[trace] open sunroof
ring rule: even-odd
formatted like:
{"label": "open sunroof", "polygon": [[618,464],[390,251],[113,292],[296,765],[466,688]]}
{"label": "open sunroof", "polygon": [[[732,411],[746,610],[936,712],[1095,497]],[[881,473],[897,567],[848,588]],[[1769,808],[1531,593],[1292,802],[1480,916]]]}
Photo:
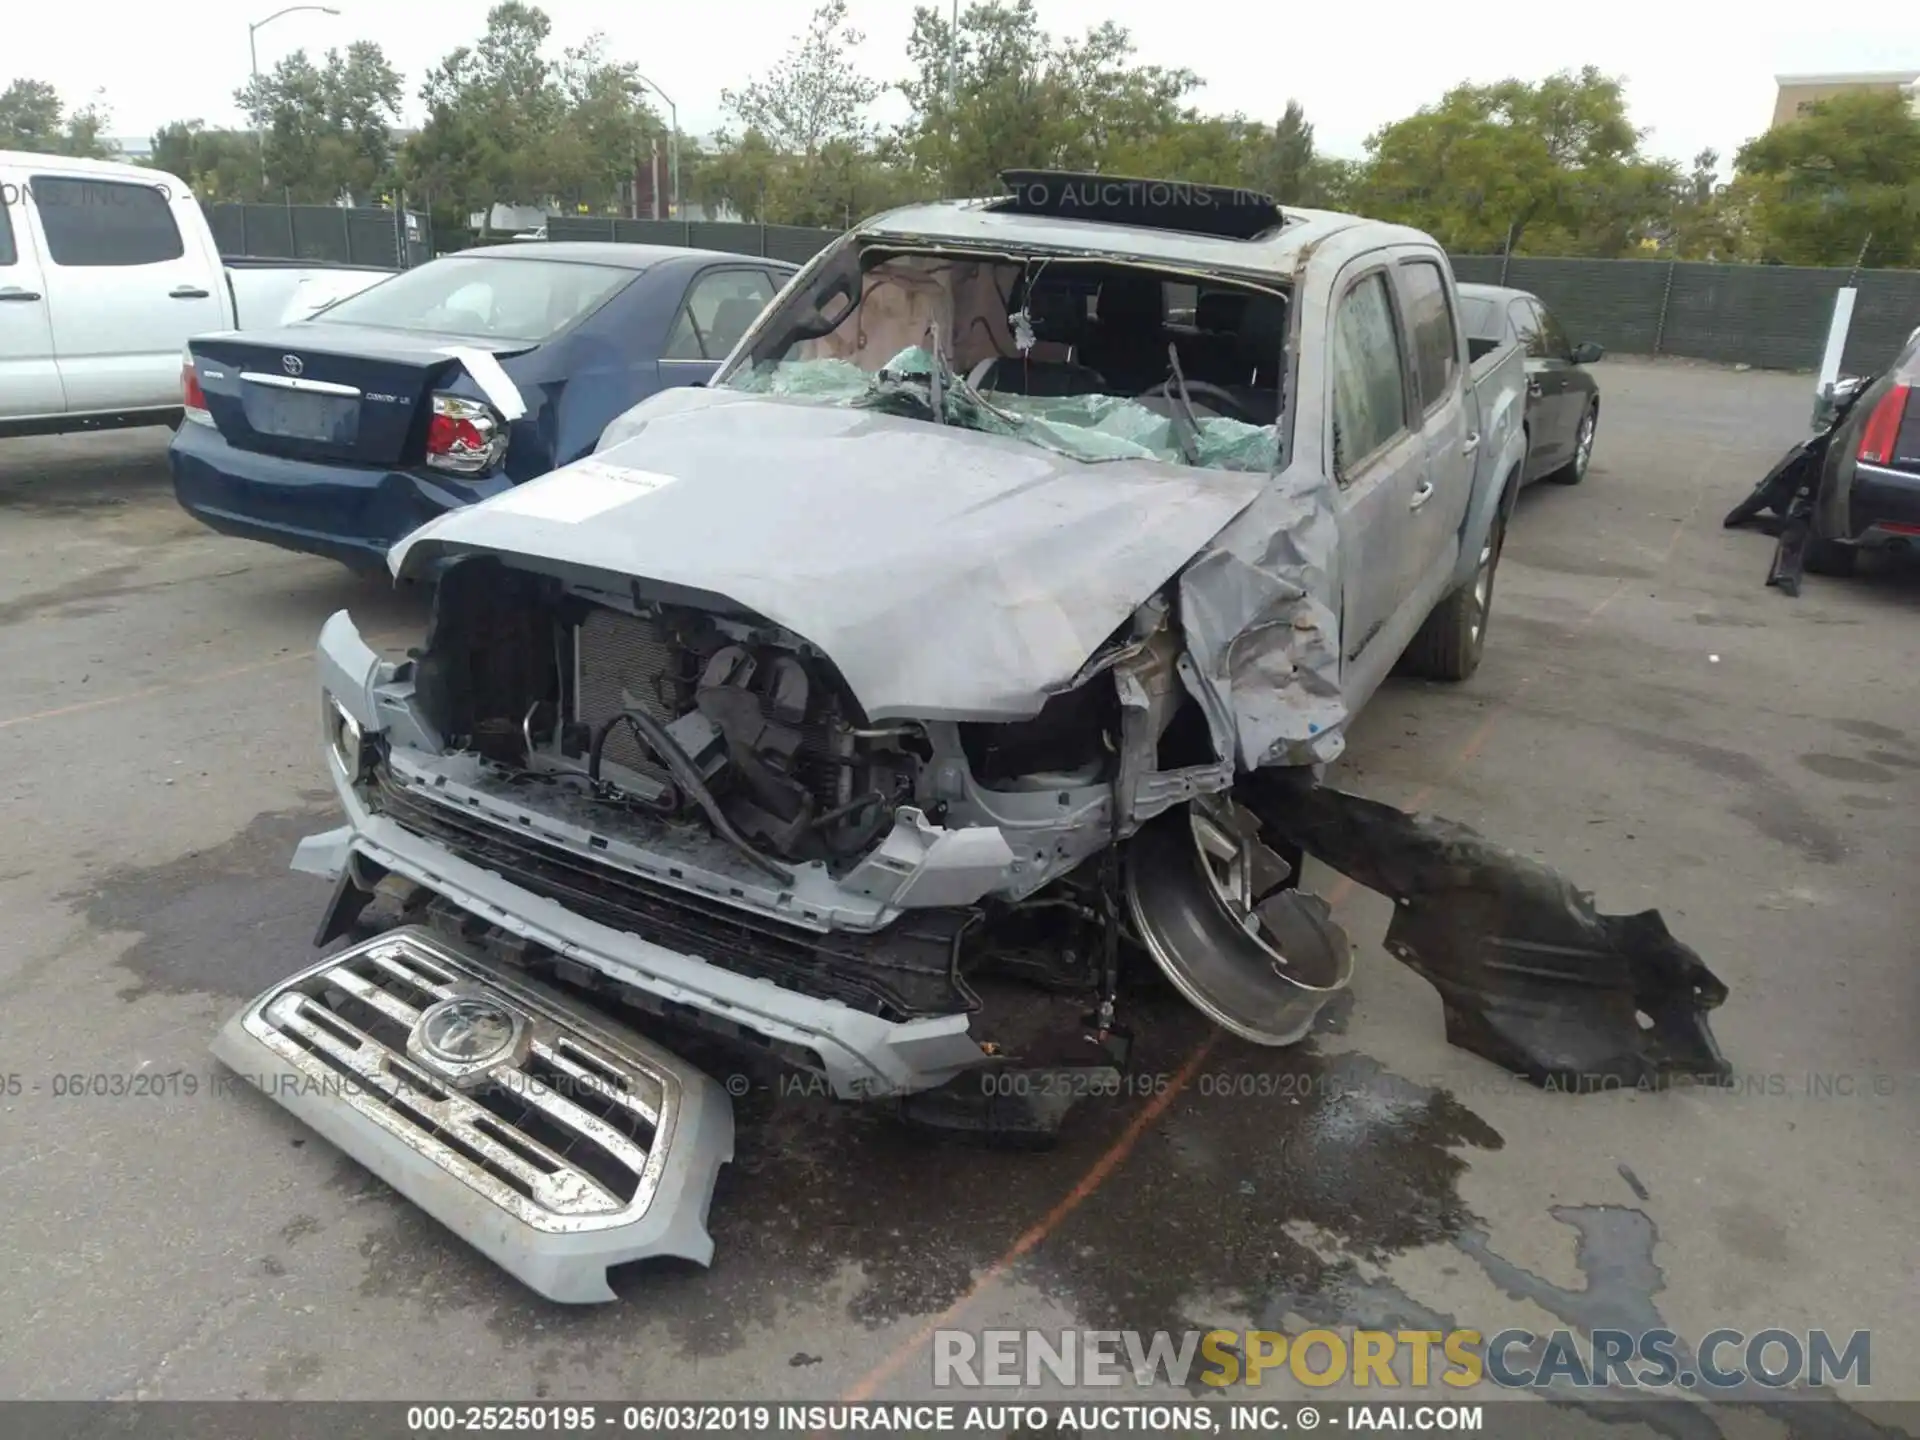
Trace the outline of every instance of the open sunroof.
{"label": "open sunroof", "polygon": [[1222,238],[1250,240],[1286,224],[1286,217],[1272,196],[1244,189],[1078,172],[1034,170],[1006,170],[999,177],[1010,193],[987,207],[997,212],[1105,222]]}

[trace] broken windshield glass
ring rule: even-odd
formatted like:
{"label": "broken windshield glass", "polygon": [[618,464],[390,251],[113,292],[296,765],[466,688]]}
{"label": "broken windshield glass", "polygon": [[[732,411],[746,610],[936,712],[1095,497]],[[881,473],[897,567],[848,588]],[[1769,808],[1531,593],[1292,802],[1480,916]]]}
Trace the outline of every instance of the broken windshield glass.
{"label": "broken windshield glass", "polygon": [[1214,415],[1196,419],[1192,460],[1183,452],[1176,418],[1136,399],[1100,394],[1049,397],[996,393],[989,398],[958,377],[945,390],[937,417],[932,400],[933,359],[923,347],[914,346],[896,355],[873,374],[848,361],[833,358],[753,363],[729,378],[729,386],[750,392],[865,408],[1024,440],[1086,462],[1144,459],[1229,470],[1263,472],[1274,468],[1278,456],[1276,429]]}
{"label": "broken windshield glass", "polygon": [[1281,333],[1270,317],[1285,314],[1277,295],[1261,330],[1244,322],[1251,290],[1209,292],[1209,304],[1169,313],[1166,285],[1141,268],[1052,257],[1034,260],[919,254],[863,256],[849,246],[764,322],[734,366],[712,384],[782,398],[861,408],[1006,436],[1090,463],[1128,459],[1264,473],[1279,463]]}

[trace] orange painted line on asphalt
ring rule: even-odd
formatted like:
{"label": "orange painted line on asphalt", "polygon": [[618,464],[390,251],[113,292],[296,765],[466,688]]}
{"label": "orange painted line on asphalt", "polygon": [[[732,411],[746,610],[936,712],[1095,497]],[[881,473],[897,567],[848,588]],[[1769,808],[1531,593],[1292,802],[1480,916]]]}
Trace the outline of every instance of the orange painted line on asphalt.
{"label": "orange painted line on asphalt", "polygon": [[[307,650],[255,661],[176,681],[164,682],[132,691],[25,714],[0,720],[0,730],[170,694],[189,689],[312,659],[314,652]],[[368,646],[378,648],[400,637],[368,637]]]}
{"label": "orange painted line on asphalt", "polygon": [[1042,1242],[1087,1199],[1091,1197],[1132,1152],[1140,1139],[1186,1088],[1217,1041],[1217,1030],[1202,1040],[1190,1054],[1167,1088],[1157,1094],[1138,1112],[1120,1136],[1068,1192],[978,1276],[963,1295],[897,1347],[848,1391],[843,1400],[853,1404],[872,1398],[875,1389],[896,1373],[935,1332],[947,1326],[1013,1265]]}

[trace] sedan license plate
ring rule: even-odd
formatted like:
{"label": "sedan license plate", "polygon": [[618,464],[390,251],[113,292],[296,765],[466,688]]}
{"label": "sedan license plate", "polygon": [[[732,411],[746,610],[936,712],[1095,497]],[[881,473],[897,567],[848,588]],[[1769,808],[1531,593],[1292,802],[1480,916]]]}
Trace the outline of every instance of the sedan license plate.
{"label": "sedan license plate", "polygon": [[249,384],[243,402],[248,423],[258,434],[350,446],[357,437],[359,402],[357,397],[287,390]]}

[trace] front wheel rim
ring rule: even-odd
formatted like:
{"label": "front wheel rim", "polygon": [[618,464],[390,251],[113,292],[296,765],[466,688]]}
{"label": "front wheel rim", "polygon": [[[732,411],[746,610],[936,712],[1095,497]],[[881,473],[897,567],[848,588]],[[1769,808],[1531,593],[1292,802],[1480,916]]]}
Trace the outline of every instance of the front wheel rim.
{"label": "front wheel rim", "polygon": [[1577,439],[1576,467],[1578,473],[1584,474],[1589,464],[1595,436],[1595,421],[1590,409],[1583,418]]}

